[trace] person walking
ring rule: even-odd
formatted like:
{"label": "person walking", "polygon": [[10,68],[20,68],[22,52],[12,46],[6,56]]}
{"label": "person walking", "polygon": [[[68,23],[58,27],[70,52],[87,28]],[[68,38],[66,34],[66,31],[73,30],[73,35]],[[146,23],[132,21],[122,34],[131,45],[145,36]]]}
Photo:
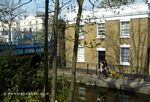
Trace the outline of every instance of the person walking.
{"label": "person walking", "polygon": [[106,58],[103,62],[102,71],[102,73],[105,77],[106,79],[108,76],[108,70]]}
{"label": "person walking", "polygon": [[97,63],[99,64],[98,71],[98,77],[99,79],[102,73],[103,65],[103,63],[102,62]]}

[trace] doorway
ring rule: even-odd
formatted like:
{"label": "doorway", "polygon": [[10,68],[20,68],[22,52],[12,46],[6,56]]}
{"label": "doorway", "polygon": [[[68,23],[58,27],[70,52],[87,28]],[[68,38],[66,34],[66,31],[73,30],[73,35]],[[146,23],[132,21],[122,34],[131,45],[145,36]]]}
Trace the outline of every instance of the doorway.
{"label": "doorway", "polygon": [[100,68],[100,62],[104,61],[105,59],[105,51],[98,51],[98,68]]}

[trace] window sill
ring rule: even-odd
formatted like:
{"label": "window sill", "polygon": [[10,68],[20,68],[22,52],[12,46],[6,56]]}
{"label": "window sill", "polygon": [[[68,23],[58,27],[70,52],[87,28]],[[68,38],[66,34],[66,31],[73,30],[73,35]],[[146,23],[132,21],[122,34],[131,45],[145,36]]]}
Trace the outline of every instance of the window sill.
{"label": "window sill", "polygon": [[120,65],[130,66],[130,63],[128,62],[121,62]]}
{"label": "window sill", "polygon": [[120,36],[120,38],[130,38],[130,36]]}
{"label": "window sill", "polygon": [[95,38],[105,38],[105,36],[98,36]]}
{"label": "window sill", "polygon": [[84,37],[79,37],[79,39],[84,39]]}
{"label": "window sill", "polygon": [[86,61],[76,61],[79,63],[84,63]]}

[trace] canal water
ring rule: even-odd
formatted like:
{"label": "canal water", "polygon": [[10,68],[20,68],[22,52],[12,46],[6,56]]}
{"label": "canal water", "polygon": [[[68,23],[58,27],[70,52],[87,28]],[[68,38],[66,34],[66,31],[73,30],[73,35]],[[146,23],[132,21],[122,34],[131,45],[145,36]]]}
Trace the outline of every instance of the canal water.
{"label": "canal water", "polygon": [[79,85],[81,86],[78,86],[76,90],[77,90],[76,93],[77,98],[75,99],[76,101],[74,102],[150,102],[150,95],[137,94],[132,92],[128,92],[114,89],[102,88],[90,86]]}

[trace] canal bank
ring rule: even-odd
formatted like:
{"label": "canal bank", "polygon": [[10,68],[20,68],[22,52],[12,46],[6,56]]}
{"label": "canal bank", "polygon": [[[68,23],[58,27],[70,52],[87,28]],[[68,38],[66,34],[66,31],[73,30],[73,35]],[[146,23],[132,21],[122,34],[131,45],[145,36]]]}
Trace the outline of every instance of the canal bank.
{"label": "canal bank", "polygon": [[[125,77],[117,79],[118,78],[102,78],[104,77],[98,78],[97,75],[93,74],[87,74],[84,72],[77,71],[76,76],[76,82],[79,83],[80,83],[92,86],[103,87],[108,88],[112,88],[120,90],[128,91],[142,94],[150,95],[150,81],[148,77],[145,81],[143,78],[141,78],[129,79]],[[69,70],[58,70],[58,75],[60,76],[65,75],[63,76],[67,77],[68,81],[70,81],[71,74]]]}

